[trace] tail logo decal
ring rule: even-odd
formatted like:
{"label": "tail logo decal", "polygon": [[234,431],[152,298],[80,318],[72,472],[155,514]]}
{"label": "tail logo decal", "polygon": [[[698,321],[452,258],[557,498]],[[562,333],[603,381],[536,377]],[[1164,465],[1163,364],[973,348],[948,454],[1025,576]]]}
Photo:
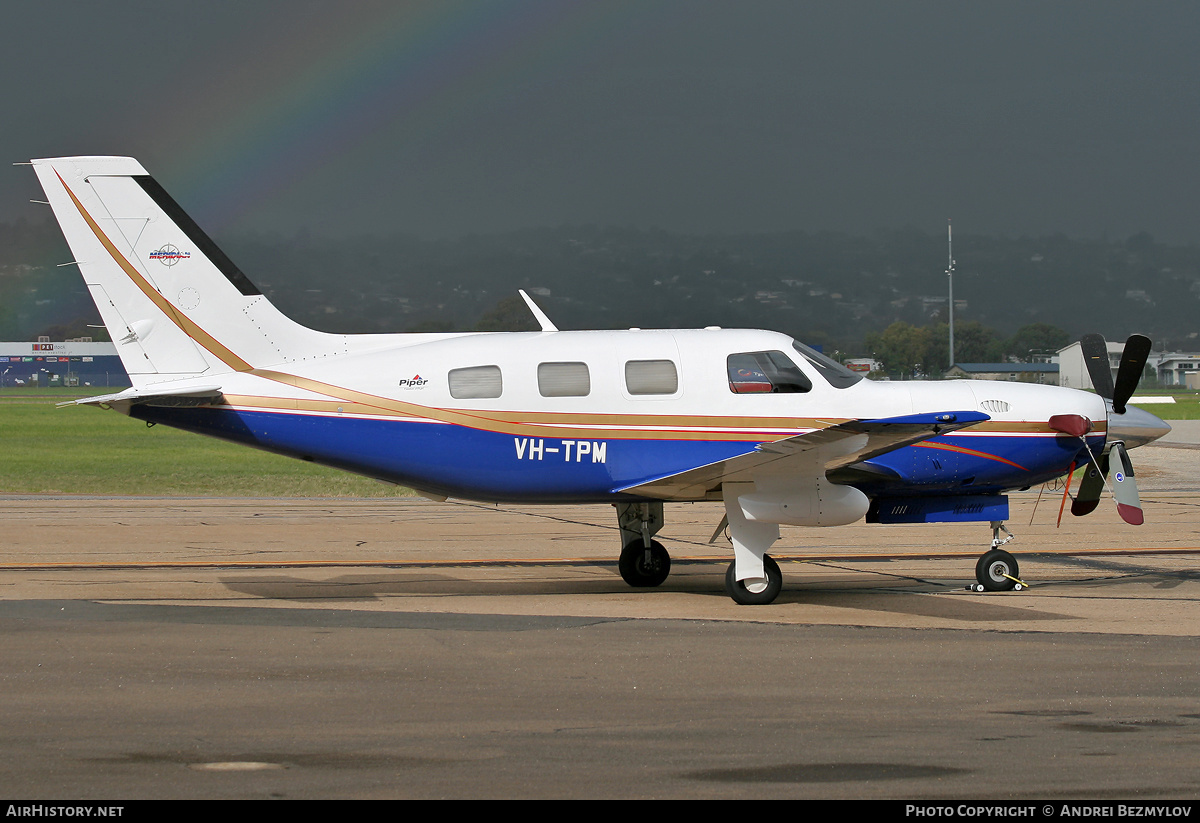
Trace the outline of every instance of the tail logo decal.
{"label": "tail logo decal", "polygon": [[149,254],[151,260],[157,260],[167,267],[174,266],[182,260],[187,260],[190,256],[190,252],[182,252],[175,246],[171,244],[167,244]]}

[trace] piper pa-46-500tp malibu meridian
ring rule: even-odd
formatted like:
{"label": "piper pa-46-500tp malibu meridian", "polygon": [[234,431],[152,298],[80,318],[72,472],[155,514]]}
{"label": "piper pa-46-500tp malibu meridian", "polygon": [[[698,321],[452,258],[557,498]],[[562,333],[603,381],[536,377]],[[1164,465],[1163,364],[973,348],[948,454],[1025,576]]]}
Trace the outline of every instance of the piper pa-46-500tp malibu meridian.
{"label": "piper pa-46-500tp malibu meridian", "polygon": [[782,588],[780,569],[767,553],[779,536],[779,525],[836,526],[861,520],[886,523],[990,521],[994,539],[975,569],[980,590],[1006,590],[1018,584],[1018,563],[999,546],[1008,514],[1007,490],[1028,488],[1089,465],[1071,510],[1085,515],[1110,485],[1124,520],[1136,524],[1143,518],[1126,449],[1151,442],[1170,430],[1158,417],[1126,405],[1144,368],[1150,341],[1132,336],[1114,386],[1103,339],[1085,337],[1085,351],[1097,394],[1050,386],[978,381],[874,383],[782,334],[752,329],[559,331],[526,295],[541,332],[353,335],[315,332],[282,316],[134,158],[75,157],[31,161],[132,382],[129,390],[76,402],[113,408],[139,419],[225,439],[411,487],[431,497],[536,503],[605,503],[615,505],[622,539],[619,570],[630,586],[659,586],[669,574],[670,556],[657,540],[665,502],[723,500],[734,554],[724,584],[738,604],[770,604]]}

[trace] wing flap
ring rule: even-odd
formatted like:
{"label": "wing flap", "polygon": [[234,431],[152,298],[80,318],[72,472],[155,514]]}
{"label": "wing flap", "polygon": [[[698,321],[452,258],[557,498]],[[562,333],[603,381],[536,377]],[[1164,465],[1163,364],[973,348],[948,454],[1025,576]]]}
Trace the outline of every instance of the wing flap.
{"label": "wing flap", "polygon": [[618,489],[618,492],[660,499],[691,500],[714,499],[724,482],[752,482],[755,475],[793,472],[814,474],[844,467],[944,434],[989,420],[989,415],[972,411],[953,411],[865,420],[853,420],[758,446],[753,452]]}

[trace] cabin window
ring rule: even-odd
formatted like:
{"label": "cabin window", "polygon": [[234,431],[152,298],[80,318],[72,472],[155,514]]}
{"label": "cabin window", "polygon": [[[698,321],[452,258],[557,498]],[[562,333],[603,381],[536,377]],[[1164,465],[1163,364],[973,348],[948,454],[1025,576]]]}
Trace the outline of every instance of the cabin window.
{"label": "cabin window", "polygon": [[497,398],[501,396],[502,388],[502,379],[500,367],[493,365],[455,369],[450,371],[448,377],[448,385],[451,396],[456,399],[468,399]]}
{"label": "cabin window", "polygon": [[728,377],[730,390],[738,394],[761,393],[803,393],[811,390],[812,384],[806,375],[798,369],[788,357],[778,350],[761,352],[730,354],[727,360]]}
{"label": "cabin window", "polygon": [[586,396],[590,393],[590,376],[587,364],[580,362],[549,362],[538,364],[537,375],[539,391],[542,397],[563,397]]}
{"label": "cabin window", "polygon": [[664,395],[675,394],[678,390],[678,375],[676,365],[671,360],[644,360],[640,361],[627,361],[625,367],[625,376],[627,391],[632,395]]}

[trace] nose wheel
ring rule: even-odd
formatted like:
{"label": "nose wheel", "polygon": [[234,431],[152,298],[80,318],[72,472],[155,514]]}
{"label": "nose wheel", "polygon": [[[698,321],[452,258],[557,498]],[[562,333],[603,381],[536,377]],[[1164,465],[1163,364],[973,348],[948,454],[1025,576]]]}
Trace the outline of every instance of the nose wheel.
{"label": "nose wheel", "polygon": [[1016,559],[1008,552],[998,548],[989,550],[979,560],[976,567],[977,591],[997,591],[1020,590],[1023,586],[1019,579],[1019,569]]}
{"label": "nose wheel", "polygon": [[[1002,521],[991,521],[992,534],[991,549],[981,556],[976,566],[976,575],[977,583],[969,588],[978,592],[989,591],[1005,591],[1014,590],[1019,591],[1026,586],[1019,578],[1019,569],[1016,559],[1008,552],[999,547],[1013,540],[1015,536]],[[1007,537],[1001,537],[1002,531]]]}

